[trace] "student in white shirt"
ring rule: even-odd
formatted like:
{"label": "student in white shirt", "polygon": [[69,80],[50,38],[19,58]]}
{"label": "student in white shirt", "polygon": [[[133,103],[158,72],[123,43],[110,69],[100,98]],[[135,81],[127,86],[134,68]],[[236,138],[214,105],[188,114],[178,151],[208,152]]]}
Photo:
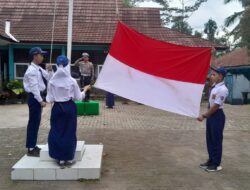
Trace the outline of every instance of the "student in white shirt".
{"label": "student in white shirt", "polygon": [[206,135],[208,155],[208,159],[206,163],[200,164],[200,167],[204,169],[209,172],[219,171],[222,169],[221,164],[222,154],[223,132],[225,124],[225,115],[223,111],[225,101],[228,95],[228,90],[224,83],[224,78],[226,75],[226,69],[223,67],[221,67],[216,69],[212,68],[211,80],[215,84],[210,88],[209,98],[209,102],[208,111],[200,116],[197,121],[203,121],[205,117],[207,119],[206,124]]}
{"label": "student in white shirt", "polygon": [[46,99],[48,103],[49,102],[54,103],[51,113],[51,127],[48,138],[49,152],[50,157],[56,160],[58,165],[62,168],[66,166],[69,167],[75,163],[74,158],[76,148],[77,140],[76,134],[77,126],[77,115],[76,106],[74,102],[76,100],[83,100],[86,92],[90,89],[90,85],[84,87],[84,91],[81,92],[76,80],[71,77],[69,70],[67,67],[69,61],[66,56],[60,55],[62,56],[58,56],[56,61],[58,68],[54,75],[49,82],[48,87],[48,91]]}
{"label": "student in white shirt", "polygon": [[29,119],[27,127],[26,147],[28,150],[27,155],[30,156],[39,157],[40,153],[40,148],[36,146],[37,144],[37,140],[38,132],[41,120],[42,108],[46,106],[43,95],[43,91],[46,89],[46,85],[47,81],[51,78],[53,74],[52,67],[49,67],[48,71],[43,69],[39,66],[43,61],[44,55],[48,53],[44,51],[38,47],[34,47],[30,49],[29,54],[30,58],[32,61],[25,73],[23,81],[25,91],[29,94],[28,100],[29,114]]}

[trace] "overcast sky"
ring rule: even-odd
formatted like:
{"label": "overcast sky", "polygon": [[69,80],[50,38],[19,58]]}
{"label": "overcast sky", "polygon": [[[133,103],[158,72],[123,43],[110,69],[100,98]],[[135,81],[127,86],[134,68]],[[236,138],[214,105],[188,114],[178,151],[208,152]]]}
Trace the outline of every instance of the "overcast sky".
{"label": "overcast sky", "polygon": [[[217,22],[218,27],[222,26],[224,23],[225,18],[231,15],[235,12],[242,10],[241,4],[236,1],[233,1],[230,3],[226,5],[224,4],[224,0],[208,0],[208,1],[202,4],[198,11],[194,12],[188,20],[187,19],[188,22],[194,30],[203,31],[204,27],[204,23],[205,23],[211,18]],[[146,2],[138,4],[138,6],[145,7],[159,7],[159,5],[155,3],[149,2]],[[172,0],[172,5],[178,5],[180,1],[180,0]],[[186,2],[195,2],[191,0],[190,0],[186,0]]]}

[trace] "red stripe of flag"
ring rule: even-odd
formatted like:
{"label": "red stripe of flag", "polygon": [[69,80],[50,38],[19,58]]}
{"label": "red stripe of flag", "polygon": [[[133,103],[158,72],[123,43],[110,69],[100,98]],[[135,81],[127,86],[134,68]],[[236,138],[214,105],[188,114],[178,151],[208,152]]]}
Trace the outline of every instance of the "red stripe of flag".
{"label": "red stripe of flag", "polygon": [[151,75],[168,79],[180,81],[200,84],[204,84],[206,79],[210,63],[211,55],[211,48],[196,48],[177,45],[161,41],[156,40],[146,36],[130,28],[123,23],[119,22],[112,44],[109,54],[121,62],[133,68]]}

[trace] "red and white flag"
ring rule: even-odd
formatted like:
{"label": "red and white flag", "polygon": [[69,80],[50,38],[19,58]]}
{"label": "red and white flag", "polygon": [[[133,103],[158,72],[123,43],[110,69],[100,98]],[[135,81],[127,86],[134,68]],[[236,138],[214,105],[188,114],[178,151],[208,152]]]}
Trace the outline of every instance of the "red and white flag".
{"label": "red and white flag", "polygon": [[177,45],[156,40],[146,36],[130,28],[123,23],[119,21],[117,28],[110,50],[95,85],[95,87],[105,90],[125,98],[156,108],[188,116],[195,117],[199,116],[201,98],[210,63],[211,55],[211,48],[194,48]]}

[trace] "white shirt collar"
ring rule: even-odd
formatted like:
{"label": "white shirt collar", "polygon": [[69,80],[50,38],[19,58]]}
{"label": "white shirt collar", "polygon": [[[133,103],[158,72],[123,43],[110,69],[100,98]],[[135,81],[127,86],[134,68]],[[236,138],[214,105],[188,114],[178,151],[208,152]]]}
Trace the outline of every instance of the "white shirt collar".
{"label": "white shirt collar", "polygon": [[217,87],[223,85],[224,85],[224,81],[221,82],[215,85]]}
{"label": "white shirt collar", "polygon": [[31,62],[32,67],[33,65],[38,71],[40,67],[36,64],[33,62]]}

